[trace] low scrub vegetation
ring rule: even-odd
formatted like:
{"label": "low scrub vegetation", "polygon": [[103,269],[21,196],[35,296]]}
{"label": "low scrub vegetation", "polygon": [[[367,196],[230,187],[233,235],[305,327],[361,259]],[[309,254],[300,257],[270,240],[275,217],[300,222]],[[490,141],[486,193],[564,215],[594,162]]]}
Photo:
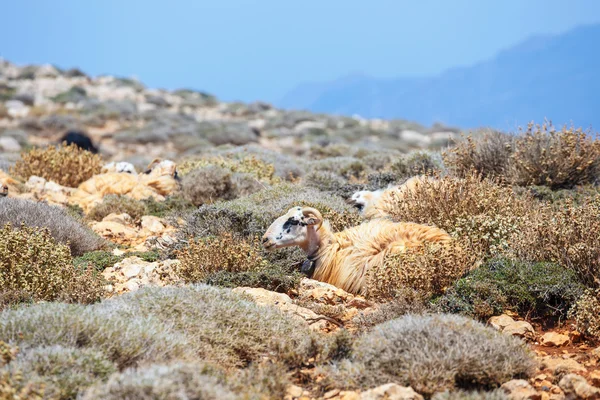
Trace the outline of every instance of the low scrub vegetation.
{"label": "low scrub vegetation", "polygon": [[441,297],[435,300],[436,307],[446,313],[458,313],[485,320],[494,315],[498,315],[506,311],[512,311],[528,317],[540,317],[565,318],[569,309],[584,292],[585,287],[574,272],[557,264],[545,262],[528,262],[502,258],[489,261],[458,281]]}
{"label": "low scrub vegetation", "polygon": [[513,232],[510,240],[511,246],[510,251],[516,254],[519,258],[534,261],[546,261],[555,262],[575,272],[583,282],[589,285],[599,286],[600,266],[600,196],[595,196],[581,201],[580,205],[576,204],[571,200],[567,200],[557,205],[547,204],[538,204],[530,210],[517,231]]}
{"label": "low scrub vegetation", "polygon": [[597,183],[600,177],[600,141],[597,136],[583,130],[565,126],[558,130],[551,124],[545,123],[541,125],[529,124],[526,130],[513,136],[496,132],[487,132],[477,136],[464,138],[444,154],[444,161],[451,171],[458,176],[467,176],[473,169],[485,177],[499,177],[506,181],[518,186],[546,186],[554,190],[565,188],[569,189],[581,185]]}
{"label": "low scrub vegetation", "polygon": [[102,164],[102,158],[98,155],[82,149],[73,144],[67,145],[64,144],[56,147],[51,146],[44,148],[34,148],[22,154],[20,159],[16,163],[10,170],[11,174],[24,180],[28,179],[32,176],[38,176],[50,181],[53,181],[61,185],[71,187],[76,187],[96,174],[100,173]]}
{"label": "low scrub vegetation", "polygon": [[71,249],[71,254],[75,257],[82,255],[87,252],[94,251],[106,246],[106,242],[86,226],[74,218],[64,209],[42,203],[20,199],[10,198],[5,198],[0,203],[0,226],[10,223],[14,228],[19,227],[23,224],[28,227],[33,228],[47,228],[54,239],[58,242],[67,245]]}
{"label": "low scrub vegetation", "polygon": [[504,382],[513,378],[530,376],[535,371],[535,364],[531,355],[520,340],[500,333],[475,321],[460,316],[440,314],[422,316],[408,315],[379,325],[357,340],[353,347],[351,357],[336,363],[329,370],[329,381],[332,386],[347,388],[368,388],[392,382],[411,387],[421,394],[430,396],[436,393],[463,387],[487,389],[497,387]]}
{"label": "low scrub vegetation", "polygon": [[569,312],[569,317],[574,318],[576,322],[577,329],[588,336],[596,339],[600,339],[600,289],[594,290],[587,290],[577,301]]}
{"label": "low scrub vegetation", "polygon": [[146,215],[147,208],[143,203],[128,196],[122,195],[108,195],[103,198],[102,203],[99,203],[92,208],[87,215],[88,220],[100,221],[107,216],[111,214],[119,214],[126,213],[134,220],[140,220],[142,216]]}
{"label": "low scrub vegetation", "polygon": [[37,229],[24,226],[14,229],[10,224],[6,224],[0,231],[0,308],[16,302],[41,300],[48,301],[56,300],[61,301],[90,303],[100,300],[103,293],[103,280],[91,270],[86,268],[76,268],[73,264],[69,248],[64,245],[56,243],[47,229]]}
{"label": "low scrub vegetation", "polygon": [[317,208],[322,213],[324,218],[329,220],[335,232],[361,223],[362,219],[359,214],[340,197],[314,189],[290,184],[283,184],[259,192],[249,196],[226,202],[225,201],[203,206],[189,216],[186,224],[182,229],[182,235],[200,237],[231,232],[247,237],[254,236],[262,236],[272,221],[294,206],[308,206]]}

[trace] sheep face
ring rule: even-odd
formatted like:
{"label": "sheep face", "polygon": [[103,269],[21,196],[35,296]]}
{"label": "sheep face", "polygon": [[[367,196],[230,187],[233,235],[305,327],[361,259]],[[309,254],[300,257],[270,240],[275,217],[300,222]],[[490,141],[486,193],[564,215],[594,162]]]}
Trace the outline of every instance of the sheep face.
{"label": "sheep face", "polygon": [[382,190],[371,191],[367,190],[363,190],[354,193],[348,201],[348,203],[355,207],[360,211],[363,211],[366,206],[371,203],[377,200],[381,196]]}
{"label": "sheep face", "polygon": [[314,229],[314,226],[321,223],[321,217],[319,212],[311,208],[293,207],[285,214],[274,221],[269,227],[263,236],[262,241],[264,248],[269,251],[272,251],[280,248],[294,246],[304,246],[308,240],[309,233],[309,229]]}

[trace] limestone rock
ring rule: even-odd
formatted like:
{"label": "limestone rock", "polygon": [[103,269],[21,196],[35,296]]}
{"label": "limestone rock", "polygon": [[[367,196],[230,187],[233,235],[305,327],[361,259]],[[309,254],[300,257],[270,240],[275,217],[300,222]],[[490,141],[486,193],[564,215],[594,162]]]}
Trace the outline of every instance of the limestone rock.
{"label": "limestone rock", "polygon": [[541,359],[540,369],[547,369],[554,373],[558,370],[559,371],[572,372],[582,372],[586,370],[585,367],[575,360],[570,358],[563,358],[555,356],[546,356]]}
{"label": "limestone rock", "polygon": [[506,314],[503,314],[499,316],[494,316],[489,319],[488,322],[491,326],[501,331],[508,326],[514,323],[515,323],[514,319]]}
{"label": "limestone rock", "polygon": [[542,345],[547,346],[553,346],[557,347],[565,345],[569,342],[569,336],[561,334],[554,332],[547,332],[541,337],[540,341]]}
{"label": "limestone rock", "polygon": [[4,137],[0,137],[0,151],[7,152],[13,152],[17,153],[21,151],[21,146],[17,140],[15,138],[7,136],[2,136]]}
{"label": "limestone rock", "polygon": [[600,399],[600,389],[592,387],[583,377],[575,374],[566,374],[559,382],[559,386],[564,392],[567,400],[575,399],[592,400],[596,400]]}
{"label": "limestone rock", "polygon": [[502,332],[511,335],[527,339],[533,339],[535,336],[535,332],[531,324],[525,321],[517,321],[510,324],[504,328]]}
{"label": "limestone rock", "polygon": [[167,260],[160,262],[147,262],[136,256],[128,257],[111,267],[107,268],[101,273],[110,284],[111,288],[107,288],[108,293],[118,294],[135,291],[144,286],[164,286],[170,284],[176,284],[180,281],[176,272],[179,264],[179,260]]}
{"label": "limestone rock", "polygon": [[502,385],[501,388],[507,395],[511,400],[541,400],[542,396],[525,380],[521,379],[516,379],[507,382]]}
{"label": "limestone rock", "polygon": [[417,393],[410,387],[404,387],[393,383],[389,383],[361,393],[360,400],[424,400],[423,396]]}
{"label": "limestone rock", "polygon": [[308,323],[313,330],[325,330],[327,327],[327,321],[323,319],[316,313],[306,308],[294,304],[292,300],[288,295],[271,291],[261,288],[237,287],[232,290],[233,292],[246,294],[252,298],[258,305],[269,305],[277,307],[283,312],[288,313],[297,319]]}
{"label": "limestone rock", "polygon": [[289,396],[293,398],[298,398],[302,396],[303,390],[301,387],[294,385],[292,385],[287,388],[286,393]]}

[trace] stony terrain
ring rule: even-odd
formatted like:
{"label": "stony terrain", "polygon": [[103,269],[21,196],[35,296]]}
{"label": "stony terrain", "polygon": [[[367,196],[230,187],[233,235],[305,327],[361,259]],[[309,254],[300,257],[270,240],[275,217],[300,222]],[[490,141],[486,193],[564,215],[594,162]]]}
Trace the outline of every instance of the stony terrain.
{"label": "stony terrain", "polygon": [[[568,128],[559,135],[545,127],[532,128],[519,143],[495,131],[474,132],[471,141],[460,141],[458,129],[439,126],[427,128],[408,121],[367,120],[276,109],[267,104],[224,103],[209,94],[188,90],[168,91],[145,88],[140,82],[108,76],[90,77],[78,70],[60,71],[52,66],[20,66],[0,61],[0,226],[0,399],[143,398],[425,399],[600,399],[600,297],[595,294],[600,282],[600,141]],[[298,249],[267,254],[257,242],[267,226],[294,204],[318,207],[336,231],[362,223],[362,215],[346,201],[357,190],[383,188],[422,173],[438,174],[447,184],[430,198],[427,191],[393,210],[393,218],[440,226],[461,240],[478,266],[439,291],[420,284],[444,274],[442,259],[417,257],[413,262],[423,269],[401,285],[383,276],[375,285],[383,294],[353,295],[331,285],[305,277],[297,270],[305,257]],[[98,155],[69,146],[54,148],[67,131],[85,132],[93,139]],[[115,172],[113,162],[131,162],[135,173]],[[553,147],[532,155],[532,142]]]}

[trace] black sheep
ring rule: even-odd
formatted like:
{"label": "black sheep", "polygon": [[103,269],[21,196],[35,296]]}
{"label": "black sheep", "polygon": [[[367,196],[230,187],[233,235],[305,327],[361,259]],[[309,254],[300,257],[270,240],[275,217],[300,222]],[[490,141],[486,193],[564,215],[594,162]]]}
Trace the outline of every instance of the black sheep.
{"label": "black sheep", "polygon": [[65,142],[68,144],[66,145],[74,144],[78,147],[96,154],[98,153],[98,149],[94,145],[91,139],[84,133],[77,131],[69,131],[60,139],[60,143]]}

